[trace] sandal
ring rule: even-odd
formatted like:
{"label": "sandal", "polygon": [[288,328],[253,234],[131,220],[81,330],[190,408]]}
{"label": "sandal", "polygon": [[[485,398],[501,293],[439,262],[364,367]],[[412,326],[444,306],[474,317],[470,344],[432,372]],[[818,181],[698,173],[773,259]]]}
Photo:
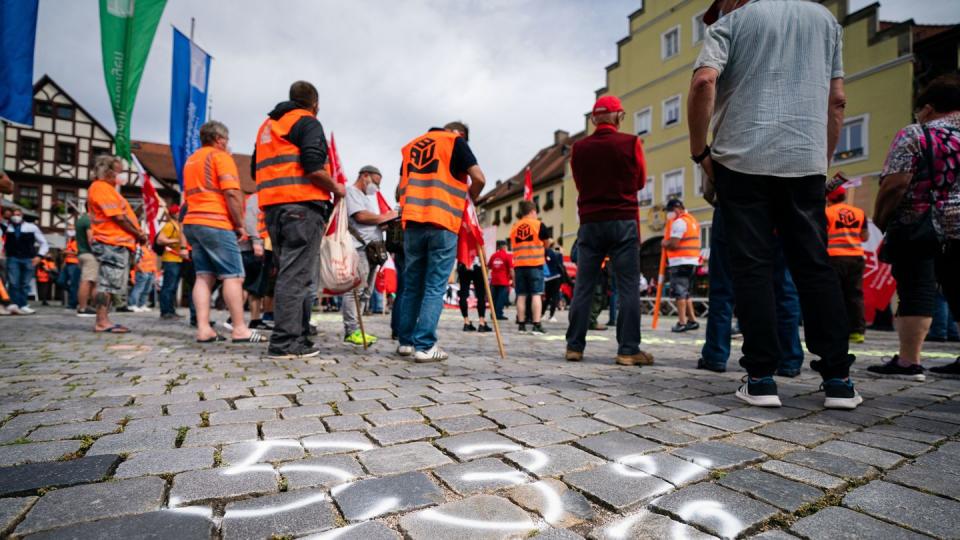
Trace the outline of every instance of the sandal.
{"label": "sandal", "polygon": [[214,336],[203,340],[197,339],[197,343],[215,343],[227,341],[224,337],[218,334]]}
{"label": "sandal", "polygon": [[267,341],[266,336],[262,333],[256,330],[252,330],[251,334],[248,338],[238,339],[232,339],[232,343],[259,343]]}
{"label": "sandal", "polygon": [[116,324],[104,329],[94,329],[95,333],[105,333],[122,334],[129,333],[130,329],[120,324]]}

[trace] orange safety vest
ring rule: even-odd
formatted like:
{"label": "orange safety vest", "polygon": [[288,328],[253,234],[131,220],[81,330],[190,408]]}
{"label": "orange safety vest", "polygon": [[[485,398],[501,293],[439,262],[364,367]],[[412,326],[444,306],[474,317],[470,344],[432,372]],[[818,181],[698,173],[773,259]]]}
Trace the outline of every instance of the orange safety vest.
{"label": "orange safety vest", "polygon": [[838,203],[828,206],[825,211],[827,220],[828,246],[828,254],[833,257],[844,256],[863,257],[864,253],[861,238],[861,232],[866,225],[865,214],[862,209],[843,203]]}
{"label": "orange safety vest", "polygon": [[539,236],[542,223],[536,219],[528,217],[518,221],[511,229],[510,236],[513,252],[514,267],[542,267],[545,262],[544,246]]}
{"label": "orange safety vest", "polygon": [[[205,145],[189,156],[183,168],[184,193],[188,211],[184,218],[184,224],[200,225],[232,231],[234,228],[220,181],[230,181],[239,182],[239,178],[234,178],[231,171],[218,170],[216,160],[218,153],[223,153],[232,162],[232,156],[220,149]],[[220,175],[215,179],[214,174]]]}
{"label": "orange safety vest", "polygon": [[38,283],[46,283],[50,281],[50,271],[56,269],[56,265],[51,261],[44,259],[36,268],[36,278]]}
{"label": "orange safety vest", "polygon": [[69,239],[66,243],[64,251],[64,264],[79,264],[78,255],[78,250],[77,241],[74,239]]}
{"label": "orange safety vest", "polygon": [[[678,218],[686,222],[687,227],[676,248],[666,250],[668,260],[678,258],[700,258],[701,246],[700,226],[696,219],[690,214],[685,212]],[[666,223],[664,238],[669,240],[671,227],[675,220],[670,220]]]}
{"label": "orange safety vest", "polygon": [[414,139],[402,148],[402,164],[400,186],[400,200],[402,223],[405,228],[409,222],[433,224],[458,234],[465,208],[467,192],[466,178],[458,179],[451,174],[450,167],[455,142],[459,134],[443,131],[431,131]]}
{"label": "orange safety vest", "polygon": [[278,121],[268,117],[259,129],[256,141],[256,160],[255,171],[258,197],[258,204],[261,209],[271,205],[311,201],[325,201],[331,199],[330,193],[326,190],[316,186],[308,179],[300,161],[300,149],[285,138],[298,120],[306,116],[313,116],[310,111],[303,109],[296,109],[286,113]]}

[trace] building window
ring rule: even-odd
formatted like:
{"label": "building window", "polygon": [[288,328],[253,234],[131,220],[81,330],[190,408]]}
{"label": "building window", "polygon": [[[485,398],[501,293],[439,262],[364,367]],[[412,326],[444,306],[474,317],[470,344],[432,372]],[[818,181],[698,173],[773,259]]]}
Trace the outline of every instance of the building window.
{"label": "building window", "polygon": [[684,196],[684,169],[678,169],[676,170],[665,173],[663,177],[664,191],[664,202],[668,201],[672,199],[678,199],[683,200]]}
{"label": "building window", "polygon": [[540,196],[536,194],[533,198],[533,202],[538,213],[540,210]]}
{"label": "building window", "polygon": [[700,223],[701,237],[701,244],[702,248],[709,248],[710,244],[710,241],[712,222]]}
{"label": "building window", "polygon": [[678,95],[667,99],[663,102],[662,121],[664,127],[669,127],[679,124],[681,113],[681,97]]}
{"label": "building window", "polygon": [[33,210],[38,209],[39,203],[39,188],[35,186],[17,185],[17,194],[15,198],[16,203],[25,208]]}
{"label": "building window", "polygon": [[661,53],[662,61],[676,56],[679,52],[680,46],[680,26],[678,25],[661,34]]}
{"label": "building window", "polygon": [[505,207],[505,213],[503,217],[503,223],[508,224],[512,221],[511,205],[509,205]]}
{"label": "building window", "polygon": [[65,215],[71,208],[71,203],[73,203],[73,207],[75,207],[77,202],[77,196],[76,192],[68,190],[57,189],[55,192],[54,204],[53,211],[59,215]]}
{"label": "building window", "polygon": [[652,126],[652,108],[648,107],[635,113],[634,118],[634,130],[636,135],[644,135],[650,133]]}
{"label": "building window", "polygon": [[547,211],[551,210],[554,206],[554,192],[555,191],[551,190],[546,193],[545,200],[544,210]]}
{"label": "building window", "polygon": [[645,182],[644,187],[637,193],[639,207],[651,206],[653,204],[654,196],[654,191],[655,177],[648,177]]}
{"label": "building window", "polygon": [[67,120],[73,120],[75,116],[75,109],[72,105],[56,104],[55,106],[56,116],[57,118]]}
{"label": "building window", "polygon": [[55,153],[55,161],[60,164],[71,165],[76,165],[76,160],[77,156],[75,143],[63,142],[57,142]]}
{"label": "building window", "polygon": [[702,168],[697,164],[693,164],[693,170],[695,195],[700,196],[704,195],[704,176]]}
{"label": "building window", "polygon": [[494,211],[494,216],[493,225],[495,226],[499,225],[501,220],[501,214],[499,209],[498,209]]}
{"label": "building window", "polygon": [[20,137],[18,147],[19,159],[24,160],[41,160],[41,141],[39,138],[29,137]]}
{"label": "building window", "polygon": [[692,18],[692,43],[697,44],[704,40],[706,30],[706,26],[703,21],[703,11]]}
{"label": "building window", "polygon": [[54,114],[54,104],[48,101],[44,101],[36,100],[34,103],[34,114],[38,116],[43,116],[52,117]]}
{"label": "building window", "polygon": [[838,142],[834,157],[834,161],[839,162],[849,161],[866,158],[868,155],[868,116],[863,116],[850,118],[845,121]]}
{"label": "building window", "polygon": [[96,158],[102,155],[110,155],[110,148],[98,147],[92,146],[89,156],[90,161],[89,166],[93,167],[95,163]]}

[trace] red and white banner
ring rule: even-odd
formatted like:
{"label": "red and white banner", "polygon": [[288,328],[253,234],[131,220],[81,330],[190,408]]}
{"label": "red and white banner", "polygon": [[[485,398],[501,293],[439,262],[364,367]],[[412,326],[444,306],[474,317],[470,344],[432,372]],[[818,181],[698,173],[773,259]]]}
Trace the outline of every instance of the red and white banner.
{"label": "red and white banner", "polygon": [[142,197],[144,208],[144,217],[148,227],[149,242],[152,244],[155,239],[161,202],[157,192],[152,184],[151,178],[137,158],[132,155],[132,160],[139,173],[141,181]]}
{"label": "red and white banner", "polygon": [[865,268],[863,278],[864,306],[864,312],[866,323],[871,325],[877,311],[885,310],[889,305],[896,288],[896,283],[891,273],[891,266],[879,260],[878,255],[884,234],[868,219],[869,233],[869,240],[864,243]]}
{"label": "red and white banner", "polygon": [[466,266],[472,267],[474,259],[479,255],[479,246],[484,244],[484,235],[479,226],[479,221],[472,201],[469,196],[466,199],[463,217],[458,235],[457,256],[457,261]]}
{"label": "red and white banner", "polygon": [[533,193],[532,176],[530,167],[527,167],[525,170],[523,199],[529,201],[533,201]]}

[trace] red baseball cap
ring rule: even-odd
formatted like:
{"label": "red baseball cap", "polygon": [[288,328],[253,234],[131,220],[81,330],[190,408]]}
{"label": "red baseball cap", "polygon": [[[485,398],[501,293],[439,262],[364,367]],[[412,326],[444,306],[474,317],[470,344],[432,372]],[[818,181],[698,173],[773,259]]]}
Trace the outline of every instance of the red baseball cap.
{"label": "red baseball cap", "polygon": [[169,206],[169,212],[175,217],[179,217],[180,209],[180,205],[175,203]]}
{"label": "red baseball cap", "polygon": [[722,0],[714,0],[711,5],[708,9],[704,14],[702,18],[703,23],[707,26],[709,26],[716,22],[720,17],[720,4]]}
{"label": "red baseball cap", "polygon": [[845,187],[841,185],[835,189],[828,193],[827,197],[829,201],[833,202],[837,202],[843,199],[846,193]]}
{"label": "red baseball cap", "polygon": [[592,114],[601,114],[613,112],[623,112],[624,110],[618,97],[610,95],[606,95],[599,98],[593,107]]}

